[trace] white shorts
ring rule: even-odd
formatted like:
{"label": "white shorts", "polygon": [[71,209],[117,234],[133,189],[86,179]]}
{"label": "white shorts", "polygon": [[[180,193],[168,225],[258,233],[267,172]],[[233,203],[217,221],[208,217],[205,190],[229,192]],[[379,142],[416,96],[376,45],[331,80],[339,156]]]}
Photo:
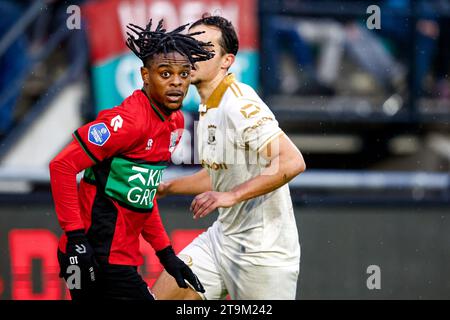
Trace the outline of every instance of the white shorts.
{"label": "white shorts", "polygon": [[197,237],[197,238],[179,253],[186,256],[182,259],[189,261],[189,265],[197,276],[205,289],[205,293],[202,296],[203,299],[212,300],[224,299],[229,293],[231,299],[236,300],[294,300],[296,296],[297,283],[299,272],[299,264],[284,266],[265,266],[255,265],[243,260],[239,259],[240,256],[232,255],[223,241],[224,237],[221,231],[220,223],[216,221],[208,230]]}

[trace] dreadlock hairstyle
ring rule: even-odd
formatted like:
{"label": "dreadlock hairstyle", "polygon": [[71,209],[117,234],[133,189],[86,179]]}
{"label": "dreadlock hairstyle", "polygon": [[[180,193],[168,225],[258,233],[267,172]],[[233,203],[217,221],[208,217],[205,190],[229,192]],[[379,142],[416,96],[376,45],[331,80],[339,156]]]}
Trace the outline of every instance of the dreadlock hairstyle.
{"label": "dreadlock hairstyle", "polygon": [[155,30],[151,31],[152,20],[151,18],[145,29],[133,24],[126,25],[127,27],[134,35],[127,32],[128,37],[125,44],[134,52],[136,56],[142,60],[145,66],[147,60],[157,54],[161,53],[166,54],[170,52],[177,52],[186,57],[194,68],[195,62],[209,60],[214,56],[214,52],[205,49],[212,46],[211,42],[204,42],[196,40],[193,36],[204,32],[198,32],[187,34],[181,34],[189,24],[183,25],[168,33],[163,27],[163,20],[160,20]]}

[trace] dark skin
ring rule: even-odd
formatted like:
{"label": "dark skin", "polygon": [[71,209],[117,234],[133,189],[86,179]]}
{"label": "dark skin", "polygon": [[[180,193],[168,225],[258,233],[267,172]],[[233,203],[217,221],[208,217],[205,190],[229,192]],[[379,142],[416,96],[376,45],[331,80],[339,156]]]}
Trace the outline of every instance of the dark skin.
{"label": "dark skin", "polygon": [[141,74],[144,85],[144,89],[148,97],[159,106],[170,110],[174,111],[180,108],[189,88],[190,80],[191,65],[186,57],[177,52],[171,52],[166,55],[161,53],[153,56],[146,61],[145,66],[141,67]]}

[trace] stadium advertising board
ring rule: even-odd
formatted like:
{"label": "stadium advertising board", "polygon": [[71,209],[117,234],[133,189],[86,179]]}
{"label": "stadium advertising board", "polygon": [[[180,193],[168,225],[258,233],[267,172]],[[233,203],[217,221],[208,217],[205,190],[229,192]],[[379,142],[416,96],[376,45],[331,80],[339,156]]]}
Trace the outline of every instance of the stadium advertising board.
{"label": "stadium advertising board", "polygon": [[[17,219],[12,219],[10,225],[2,225],[1,231],[3,236],[0,240],[3,258],[0,264],[0,300],[8,299],[19,300],[52,300],[71,299],[68,290],[64,282],[58,275],[60,270],[56,255],[59,237],[61,232],[56,223],[56,217],[48,217],[39,224],[28,223],[25,225],[18,223]],[[140,267],[140,271],[147,283],[151,286],[162,271],[162,267],[151,246],[141,238],[140,249],[144,258],[144,265]],[[196,237],[204,229],[172,229],[169,233],[175,251],[178,252]]]}

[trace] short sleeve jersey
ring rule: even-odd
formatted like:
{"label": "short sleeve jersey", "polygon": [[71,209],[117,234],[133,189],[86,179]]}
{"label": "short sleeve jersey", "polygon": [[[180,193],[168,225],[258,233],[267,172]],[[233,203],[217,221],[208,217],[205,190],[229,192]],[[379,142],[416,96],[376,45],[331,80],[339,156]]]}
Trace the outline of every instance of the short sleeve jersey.
{"label": "short sleeve jersey", "polygon": [[[266,160],[259,156],[259,152],[283,133],[274,115],[268,107],[251,87],[235,80],[233,74],[229,74],[224,78],[205,103],[199,107],[200,115],[197,131],[199,158],[203,167],[207,169],[212,181],[213,190],[221,192],[228,191],[241,184],[261,174],[268,164]],[[256,255],[249,262],[254,264],[273,265],[282,265],[299,263],[299,245],[298,234],[288,185],[286,184],[272,192],[256,198],[241,202],[230,208],[218,208],[219,215],[218,219],[221,223],[224,234],[246,248],[246,252],[265,252],[264,256]],[[251,255],[242,256],[250,259]]]}

